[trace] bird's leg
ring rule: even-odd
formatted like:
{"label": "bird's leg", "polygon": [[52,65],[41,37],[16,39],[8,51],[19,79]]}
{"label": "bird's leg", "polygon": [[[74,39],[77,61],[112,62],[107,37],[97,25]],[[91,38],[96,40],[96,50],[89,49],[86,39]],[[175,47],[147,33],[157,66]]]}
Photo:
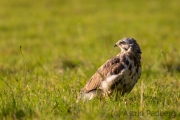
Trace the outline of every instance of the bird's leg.
{"label": "bird's leg", "polygon": [[119,93],[118,95],[119,92],[116,88],[114,92],[115,92],[115,95],[114,100],[117,101],[118,97]]}
{"label": "bird's leg", "polygon": [[120,93],[116,90],[115,100],[117,101],[118,97],[118,93]]}

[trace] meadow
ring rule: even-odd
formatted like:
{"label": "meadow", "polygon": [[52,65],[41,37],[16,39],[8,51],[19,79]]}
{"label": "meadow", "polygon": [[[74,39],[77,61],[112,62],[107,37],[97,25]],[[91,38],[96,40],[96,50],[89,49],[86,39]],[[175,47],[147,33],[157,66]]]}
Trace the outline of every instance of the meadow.
{"label": "meadow", "polygon": [[[0,119],[7,120],[13,119],[58,120],[71,119],[76,120],[107,120],[111,119],[115,120],[124,119],[180,119],[180,20],[180,9],[178,0],[153,0],[149,1],[139,0],[134,1],[120,0],[76,0],[72,1],[68,0],[41,0],[37,1],[33,0],[1,0],[0,3]],[[77,96],[82,88],[88,80],[104,62],[119,53],[120,49],[112,47],[116,42],[125,37],[134,37],[142,48],[142,75],[130,94],[126,95],[115,100],[113,94],[110,98],[102,99],[96,99],[86,102],[81,101],[76,103]]]}

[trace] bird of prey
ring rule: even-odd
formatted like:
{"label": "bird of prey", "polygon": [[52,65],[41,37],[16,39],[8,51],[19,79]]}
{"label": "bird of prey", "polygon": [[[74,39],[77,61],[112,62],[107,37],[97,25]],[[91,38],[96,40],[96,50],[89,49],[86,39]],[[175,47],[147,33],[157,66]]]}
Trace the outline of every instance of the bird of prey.
{"label": "bird of prey", "polygon": [[134,38],[122,38],[124,39],[118,41],[114,46],[114,47],[118,47],[122,50],[121,51],[118,55],[106,61],[96,72],[90,79],[81,91],[80,93],[80,97],[78,98],[85,100],[90,100],[98,96],[108,96],[114,92],[112,91],[115,91],[123,96],[126,92],[128,94],[132,89],[137,82],[141,75],[141,52],[142,54],[140,47]]}

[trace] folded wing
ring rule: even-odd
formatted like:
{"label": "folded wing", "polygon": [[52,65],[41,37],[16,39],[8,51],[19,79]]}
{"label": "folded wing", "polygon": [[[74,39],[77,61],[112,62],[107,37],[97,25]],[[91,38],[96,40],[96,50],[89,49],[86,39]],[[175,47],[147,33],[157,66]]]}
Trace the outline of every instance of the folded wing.
{"label": "folded wing", "polygon": [[124,64],[124,62],[123,62],[125,58],[124,56],[117,56],[105,62],[97,71],[90,79],[83,89],[81,90],[83,93],[87,93],[94,90],[99,89],[100,86],[102,82],[103,81],[108,77],[112,75],[122,75],[126,67]]}

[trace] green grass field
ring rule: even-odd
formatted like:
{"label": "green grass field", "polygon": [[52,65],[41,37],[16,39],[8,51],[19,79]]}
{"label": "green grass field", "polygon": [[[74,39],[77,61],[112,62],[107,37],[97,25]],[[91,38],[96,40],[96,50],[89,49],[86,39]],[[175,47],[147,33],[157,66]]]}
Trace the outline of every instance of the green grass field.
{"label": "green grass field", "polygon": [[[180,119],[180,30],[180,9],[178,0],[153,0],[149,1],[139,0],[134,1],[120,0],[79,0],[75,1],[65,0],[42,0],[38,1],[32,0],[1,0],[0,3],[0,119],[6,120],[13,119],[60,120],[68,119],[79,120],[90,119],[88,120],[115,119]],[[141,78],[135,86],[130,94],[115,100],[113,95],[109,98],[100,100],[98,98],[88,102],[82,102],[76,103],[77,96],[80,90],[97,69],[107,60],[119,53],[119,49],[113,47],[115,42],[125,37],[132,37],[136,39],[140,45],[142,50],[142,62],[143,72]]]}

